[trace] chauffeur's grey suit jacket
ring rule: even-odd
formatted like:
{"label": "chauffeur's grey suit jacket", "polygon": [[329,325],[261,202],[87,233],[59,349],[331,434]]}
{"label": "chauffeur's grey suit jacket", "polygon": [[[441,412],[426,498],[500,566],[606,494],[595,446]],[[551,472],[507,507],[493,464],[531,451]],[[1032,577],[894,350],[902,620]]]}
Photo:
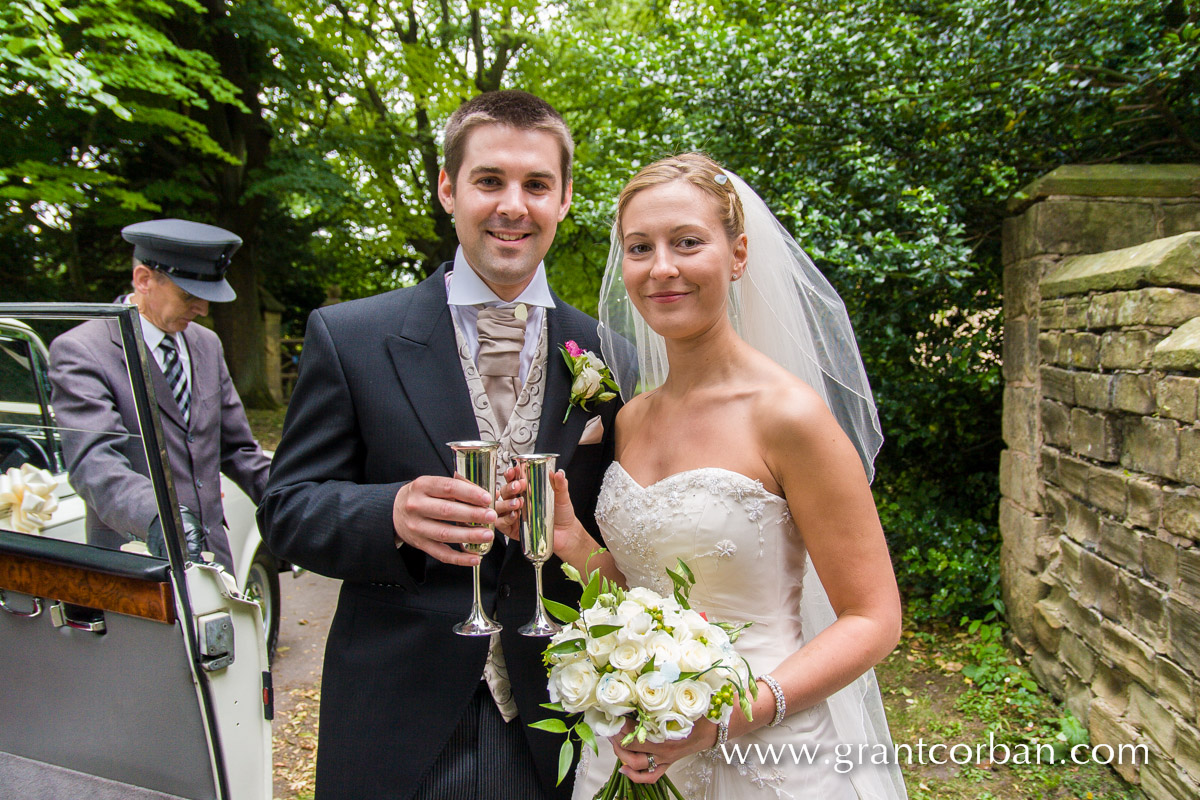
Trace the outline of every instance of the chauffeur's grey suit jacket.
{"label": "chauffeur's grey suit jacket", "polygon": [[[159,514],[150,479],[118,327],[114,320],[91,320],[57,337],[50,347],[52,403],[57,422],[62,429],[71,485],[87,502],[89,542],[114,549],[134,537],[145,539],[150,522]],[[251,433],[242,404],[232,383],[217,334],[197,324],[190,324],[183,333],[191,360],[189,424],[185,423],[157,361],[150,355],[149,364],[178,501],[198,516],[208,535],[208,547],[220,562],[232,569],[232,558],[224,526],[220,473],[229,475],[257,504],[266,486],[269,462]],[[120,432],[128,435],[92,435]]]}

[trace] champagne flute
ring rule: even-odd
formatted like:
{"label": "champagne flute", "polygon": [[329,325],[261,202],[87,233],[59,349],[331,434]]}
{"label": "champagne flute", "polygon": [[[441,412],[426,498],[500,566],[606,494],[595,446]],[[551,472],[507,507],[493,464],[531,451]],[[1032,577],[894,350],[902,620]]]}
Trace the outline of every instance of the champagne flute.
{"label": "champagne flute", "polygon": [[[497,452],[500,446],[499,442],[471,440],[446,443],[455,453],[455,471],[464,479],[484,489],[493,497],[495,493]],[[502,630],[502,626],[484,612],[481,599],[480,566],[476,564],[473,569],[473,600],[471,610],[467,619],[453,626],[453,632],[467,636],[484,636]],[[482,544],[462,543],[462,550],[482,556],[489,552],[492,546],[491,541]],[[487,527],[495,533],[493,524],[470,527]]]}
{"label": "champagne flute", "polygon": [[524,557],[534,564],[536,585],[535,600],[535,612],[532,620],[517,631],[522,635],[536,637],[550,636],[561,630],[561,626],[551,619],[546,612],[542,598],[543,594],[542,571],[543,565],[552,556],[554,525],[554,491],[550,480],[555,470],[557,454],[542,453],[513,456],[518,470],[527,483],[527,487],[520,525],[520,537]]}

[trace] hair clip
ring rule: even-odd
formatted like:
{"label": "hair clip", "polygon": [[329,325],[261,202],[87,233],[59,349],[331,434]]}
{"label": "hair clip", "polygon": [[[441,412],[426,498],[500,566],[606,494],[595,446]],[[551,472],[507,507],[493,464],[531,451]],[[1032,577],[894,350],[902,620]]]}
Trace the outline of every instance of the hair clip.
{"label": "hair clip", "polygon": [[722,173],[715,176],[714,180],[717,184],[722,186],[726,184],[728,180],[728,176]]}

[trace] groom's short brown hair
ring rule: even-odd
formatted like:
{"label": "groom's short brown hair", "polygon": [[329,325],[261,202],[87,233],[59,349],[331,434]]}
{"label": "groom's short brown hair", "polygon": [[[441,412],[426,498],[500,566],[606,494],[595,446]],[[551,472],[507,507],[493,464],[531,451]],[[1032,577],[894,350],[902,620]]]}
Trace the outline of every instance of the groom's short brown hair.
{"label": "groom's short brown hair", "polygon": [[564,195],[571,179],[574,144],[571,134],[563,118],[548,102],[530,93],[518,90],[501,90],[481,94],[465,102],[451,115],[444,132],[444,168],[453,185],[457,179],[470,133],[477,127],[486,124],[507,125],[519,130],[536,130],[548,132],[559,141],[561,155],[562,191]]}

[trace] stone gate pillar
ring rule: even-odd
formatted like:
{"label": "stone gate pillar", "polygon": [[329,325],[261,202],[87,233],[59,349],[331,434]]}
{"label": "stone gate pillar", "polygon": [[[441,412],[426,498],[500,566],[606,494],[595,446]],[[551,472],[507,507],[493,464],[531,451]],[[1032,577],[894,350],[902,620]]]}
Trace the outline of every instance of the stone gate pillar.
{"label": "stone gate pillar", "polygon": [[1063,166],[1033,183],[1013,199],[1003,233],[1004,291],[1004,394],[1000,524],[1002,586],[1012,632],[1041,684],[1063,700],[1089,729],[1094,744],[1144,746],[1150,755],[1146,763],[1113,765],[1156,799],[1200,796],[1200,436],[1200,195],[1200,165]]}

